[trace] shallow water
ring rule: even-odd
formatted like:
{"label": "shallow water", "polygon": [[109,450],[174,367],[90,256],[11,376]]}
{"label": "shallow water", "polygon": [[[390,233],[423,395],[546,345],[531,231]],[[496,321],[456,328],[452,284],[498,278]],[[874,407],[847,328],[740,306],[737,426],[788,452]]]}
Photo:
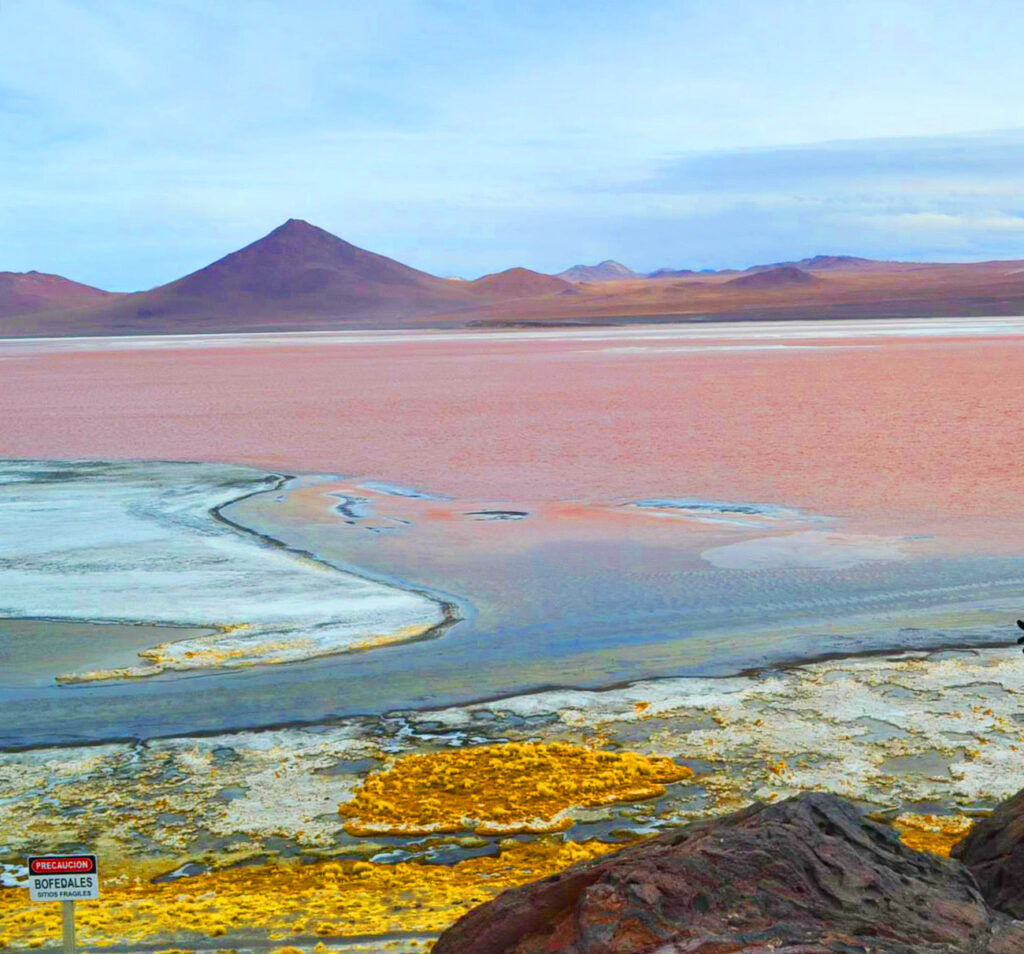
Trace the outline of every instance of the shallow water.
{"label": "shallow water", "polygon": [[167,641],[188,639],[209,634],[211,630],[144,624],[122,624],[68,621],[44,619],[0,619],[0,691],[28,685],[52,686],[55,672],[71,672],[88,668],[116,669],[137,664],[139,651]]}
{"label": "shallow water", "polygon": [[[597,687],[645,678],[676,675],[723,675],[810,657],[908,647],[977,645],[1005,641],[1024,576],[1024,558],[1006,556],[940,557],[927,548],[928,541],[898,538],[902,560],[881,560],[871,548],[850,550],[848,534],[840,543],[862,560],[848,566],[822,557],[822,567],[721,568],[701,557],[708,549],[774,534],[779,540],[836,522],[779,506],[778,523],[766,529],[773,507],[737,503],[727,523],[707,522],[708,508],[690,505],[689,515],[632,506],[631,502],[462,501],[391,485],[308,476],[223,508],[224,515],[244,526],[386,583],[408,584],[456,604],[464,618],[437,639],[284,665],[166,675],[155,678],[65,688],[41,683],[39,658],[21,644],[0,678],[0,743],[5,746],[203,732],[435,706],[557,685]],[[61,627],[46,636],[68,640],[68,654],[89,662],[96,638]],[[100,655],[133,648],[111,629]],[[746,510],[754,523],[734,525]]]}

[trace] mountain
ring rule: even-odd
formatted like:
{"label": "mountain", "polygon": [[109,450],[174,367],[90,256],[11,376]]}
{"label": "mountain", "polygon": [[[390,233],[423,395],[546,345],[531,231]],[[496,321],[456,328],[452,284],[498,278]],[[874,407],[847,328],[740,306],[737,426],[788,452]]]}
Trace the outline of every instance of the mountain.
{"label": "mountain", "polygon": [[847,269],[870,268],[883,264],[875,260],[860,257],[845,255],[819,255],[803,259],[793,264],[806,269],[830,270],[837,269]]}
{"label": "mountain", "polygon": [[636,273],[621,263],[611,260],[606,260],[592,266],[580,264],[574,266],[554,276],[573,283],[604,281],[639,277]]}
{"label": "mountain", "polygon": [[422,324],[437,315],[440,324],[449,324],[463,316],[486,317],[507,303],[507,310],[514,310],[519,300],[541,301],[574,290],[566,280],[517,267],[472,281],[439,278],[351,244],[307,222],[291,218],[264,237],[184,277],[148,291],[113,296],[94,290],[91,297],[70,298],[58,309],[34,316],[0,310],[0,336],[39,336],[84,334],[195,333],[324,329],[342,327],[397,327]]}
{"label": "mountain", "polygon": [[571,289],[570,283],[558,277],[544,274],[520,267],[514,267],[504,271],[487,275],[470,283],[474,290],[487,293],[495,297],[512,298],[533,297],[559,293]]}
{"label": "mountain", "polygon": [[816,283],[821,280],[794,265],[783,265],[760,271],[750,272],[724,282],[728,286],[750,288],[771,288],[785,286]]}
{"label": "mountain", "polygon": [[119,296],[97,303],[82,303],[82,307],[69,306],[61,316],[28,324],[24,321],[0,326],[0,334],[64,334],[187,333],[301,329],[392,324],[440,312],[449,313],[480,306],[468,283],[442,279],[351,244],[307,222],[292,218],[264,237],[180,279],[147,291]]}
{"label": "mountain", "polygon": [[[1000,315],[1024,315],[1024,261],[917,263],[869,260],[850,256],[817,255],[792,262],[735,270],[660,270],[653,274],[678,281],[647,281],[618,262],[577,267],[556,277],[517,267],[469,281],[440,278],[356,246],[306,222],[292,218],[262,238],[178,280],[142,293],[112,294],[53,275],[0,273],[0,337],[47,337],[73,335],[182,334],[370,328],[475,327],[701,320],[720,318]],[[590,285],[565,280],[581,269]]]}
{"label": "mountain", "polygon": [[794,261],[777,262],[768,264],[751,266],[746,272],[762,271],[787,266],[792,266],[806,270],[816,271],[876,269],[899,263],[884,262],[860,257],[845,255],[829,255],[820,254]]}
{"label": "mountain", "polygon": [[0,272],[0,318],[72,308],[108,300],[118,297],[114,294],[55,275],[30,271],[25,273],[9,272]]}
{"label": "mountain", "polygon": [[681,277],[696,274],[698,273],[691,269],[681,269],[661,268],[647,274],[646,277],[653,278]]}
{"label": "mountain", "polygon": [[340,318],[389,315],[401,311],[417,311],[466,299],[460,283],[447,281],[360,248],[302,220],[290,219],[261,239],[177,281],[133,297],[132,305],[140,318],[180,316],[259,317],[286,314],[329,316]]}

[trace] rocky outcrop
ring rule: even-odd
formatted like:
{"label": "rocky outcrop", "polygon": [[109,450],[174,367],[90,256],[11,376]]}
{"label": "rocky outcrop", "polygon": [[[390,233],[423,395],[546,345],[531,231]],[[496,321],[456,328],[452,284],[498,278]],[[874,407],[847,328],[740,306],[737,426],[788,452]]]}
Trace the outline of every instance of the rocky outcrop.
{"label": "rocky outcrop", "polygon": [[870,951],[874,954],[934,954],[950,952],[1024,953],[1024,925],[988,908],[970,873],[960,864],[907,849],[890,828],[869,821],[847,802],[830,795],[810,793],[773,805],[757,804],[729,816],[693,824],[533,884],[508,891],[464,916],[438,939],[434,954],[785,954]]}
{"label": "rocky outcrop", "polygon": [[1019,919],[1024,919],[1024,789],[1002,805],[992,816],[977,823],[970,833],[953,848],[953,856],[965,864],[974,876],[989,906]]}

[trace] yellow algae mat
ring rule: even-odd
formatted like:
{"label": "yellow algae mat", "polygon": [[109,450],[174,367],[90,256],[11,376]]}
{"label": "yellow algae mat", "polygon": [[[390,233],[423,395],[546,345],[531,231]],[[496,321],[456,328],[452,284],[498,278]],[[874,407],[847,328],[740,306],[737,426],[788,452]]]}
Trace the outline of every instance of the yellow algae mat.
{"label": "yellow algae mat", "polygon": [[422,834],[470,830],[483,834],[566,830],[574,823],[565,813],[568,809],[655,798],[665,793],[665,784],[692,778],[692,770],[667,758],[646,756],[631,752],[600,751],[569,744],[512,743],[406,756],[390,769],[367,779],[352,800],[339,807],[339,813],[348,819],[346,830],[352,834]]}
{"label": "yellow algae mat", "polygon": [[[553,874],[569,865],[613,851],[615,847],[594,841],[579,844],[555,838],[531,843],[507,842],[498,856],[468,859],[452,866],[415,863],[378,864],[356,861],[238,867],[169,882],[154,883],[123,874],[103,880],[101,900],[77,904],[78,935],[81,946],[103,946],[158,941],[181,944],[243,932],[278,940],[296,936],[348,937],[406,932],[438,933],[466,911],[505,889]],[[60,936],[60,905],[28,903],[25,891],[0,891],[0,944],[34,947],[55,943]]]}
{"label": "yellow algae mat", "polygon": [[[1017,719],[1024,678],[1016,653],[986,651],[831,661],[751,678],[665,680],[600,692],[560,690],[426,713],[397,713],[384,720],[346,720],[336,724],[82,748],[40,750],[0,754],[7,867],[38,848],[89,844],[101,854],[102,900],[79,905],[79,935],[82,946],[138,945],[192,948],[294,945],[308,951],[322,939],[336,947],[341,938],[381,939],[375,950],[424,940],[495,894],[616,849],[612,843],[734,809],[755,799],[770,802],[807,790],[831,791],[876,806],[911,847],[946,855],[979,814],[1016,790],[1024,728]],[[23,888],[0,889],[0,942],[14,948],[53,946],[59,937],[59,905],[30,904]],[[171,881],[148,881],[187,862],[213,870]],[[939,815],[912,814],[925,804]]]}

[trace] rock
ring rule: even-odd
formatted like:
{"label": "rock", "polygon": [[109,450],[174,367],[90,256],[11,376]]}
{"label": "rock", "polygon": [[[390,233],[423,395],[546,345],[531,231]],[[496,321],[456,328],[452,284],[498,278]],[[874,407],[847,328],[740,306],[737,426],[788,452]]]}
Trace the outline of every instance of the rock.
{"label": "rock", "polygon": [[870,951],[874,954],[934,954],[950,952],[1024,954],[1024,926],[987,907],[969,872],[958,863],[907,849],[890,828],[868,821],[850,804],[829,794],[809,793],[772,805],[757,804],[731,815],[693,824],[503,894],[466,914],[439,938],[433,954],[758,954],[817,954]]}
{"label": "rock", "polygon": [[992,816],[977,823],[970,833],[953,848],[953,856],[965,864],[974,876],[984,897],[991,907],[1019,919],[1024,919],[1024,789],[1001,805]]}

